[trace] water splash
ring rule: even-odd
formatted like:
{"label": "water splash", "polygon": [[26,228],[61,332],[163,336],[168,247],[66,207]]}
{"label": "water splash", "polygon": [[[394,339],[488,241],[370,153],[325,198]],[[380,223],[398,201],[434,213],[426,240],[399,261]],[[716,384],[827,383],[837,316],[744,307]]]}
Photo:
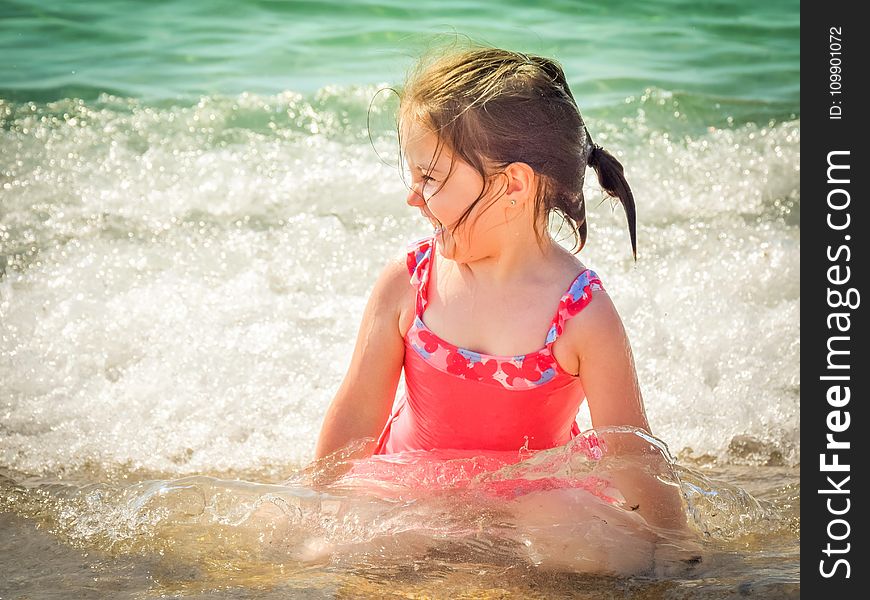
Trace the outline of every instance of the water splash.
{"label": "water splash", "polygon": [[[173,561],[214,564],[282,564],[295,570],[330,565],[334,568],[384,568],[438,554],[455,561],[498,565],[525,564],[539,568],[570,572],[673,573],[694,569],[701,551],[709,554],[715,543],[770,531],[773,516],[769,506],[739,488],[719,483],[674,462],[661,441],[628,427],[585,432],[566,446],[534,453],[439,451],[357,458],[373,442],[366,439],[305,467],[279,485],[201,476],[145,481],[129,485],[94,484],[79,486],[57,482],[3,479],[1,508],[41,521],[62,538],[81,547],[100,547],[118,554],[159,555]],[[616,457],[607,447],[629,437],[660,459],[655,478],[678,485],[693,535],[650,526],[636,506],[628,505],[608,477],[629,463],[651,465],[638,457]]]}
{"label": "water splash", "polygon": [[[106,97],[97,102],[0,103],[4,152],[0,158],[0,356],[2,395],[14,406],[1,425],[0,464],[30,473],[69,474],[90,465],[182,475],[217,470],[280,469],[309,459],[319,422],[347,364],[362,305],[380,266],[427,228],[405,205],[399,173],[381,161],[362,131],[349,131],[341,122],[363,123],[372,87],[353,95],[337,89],[317,95],[211,97],[189,106],[152,106],[137,100]],[[637,266],[625,258],[624,217],[597,204],[594,177],[587,177],[591,232],[583,260],[603,276],[630,334],[651,423],[682,457],[705,457],[724,462],[796,464],[800,461],[799,428],[799,121],[695,131],[681,138],[648,121],[648,104],[660,105],[653,93],[623,125],[601,123],[598,139],[620,153],[648,225]],[[389,157],[392,147],[387,98],[374,106],[385,121],[372,127],[378,153]],[[326,124],[315,134],[290,118],[290,112]],[[753,332],[755,344],[745,347],[745,332]],[[740,153],[741,171],[734,171],[734,153]],[[274,130],[262,124],[281,118]]]}

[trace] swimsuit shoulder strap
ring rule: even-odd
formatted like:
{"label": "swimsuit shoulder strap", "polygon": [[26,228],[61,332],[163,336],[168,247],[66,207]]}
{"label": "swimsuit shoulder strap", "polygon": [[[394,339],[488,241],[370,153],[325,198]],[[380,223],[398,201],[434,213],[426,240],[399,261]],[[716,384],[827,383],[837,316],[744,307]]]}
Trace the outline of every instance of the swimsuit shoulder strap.
{"label": "swimsuit shoulder strap", "polygon": [[417,290],[416,299],[416,312],[418,316],[422,315],[428,300],[427,290],[429,278],[429,272],[432,260],[432,255],[434,248],[434,236],[428,236],[409,243],[407,249],[406,263],[410,276],[410,280]]}
{"label": "swimsuit shoulder strap", "polygon": [[[595,271],[587,268],[577,276],[561,298],[546,339],[548,349],[563,332],[565,322],[580,312],[591,300],[594,291],[604,290],[601,280]],[[410,242],[407,246],[406,264],[410,275],[410,282],[416,287],[416,315],[421,318],[428,302],[428,286],[435,247],[435,236],[431,235]]]}
{"label": "swimsuit shoulder strap", "polygon": [[546,340],[547,347],[551,347],[554,342],[563,332],[565,322],[580,312],[591,301],[594,291],[604,291],[603,286],[597,274],[590,269],[586,269],[577,276],[560,300],[559,305],[548,332]]}

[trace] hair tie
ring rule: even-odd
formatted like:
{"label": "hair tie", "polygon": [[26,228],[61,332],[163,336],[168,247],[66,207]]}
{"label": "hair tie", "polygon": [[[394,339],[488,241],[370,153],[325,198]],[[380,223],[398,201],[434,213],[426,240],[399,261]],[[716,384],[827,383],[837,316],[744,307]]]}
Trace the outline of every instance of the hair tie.
{"label": "hair tie", "polygon": [[593,161],[593,158],[596,152],[602,150],[602,146],[596,143],[592,142],[587,146],[587,152],[586,159],[587,165],[591,165]]}
{"label": "hair tie", "polygon": [[588,130],[584,124],[584,129],[586,134],[587,142],[587,163],[594,152],[602,149],[603,147],[593,141],[591,136]]}

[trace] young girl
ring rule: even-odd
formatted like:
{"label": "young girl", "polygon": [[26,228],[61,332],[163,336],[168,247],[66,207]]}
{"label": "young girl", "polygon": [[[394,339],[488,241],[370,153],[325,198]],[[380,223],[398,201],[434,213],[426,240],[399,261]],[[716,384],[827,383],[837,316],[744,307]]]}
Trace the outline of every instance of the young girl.
{"label": "young girl", "polygon": [[[484,48],[451,53],[415,70],[401,93],[399,115],[400,147],[413,178],[407,203],[434,225],[434,234],[412,243],[402,257],[383,268],[367,304],[349,370],[326,414],[315,454],[321,458],[363,437],[378,440],[367,451],[379,455],[411,450],[540,450],[564,445],[580,432],[574,419],[586,399],[594,427],[629,426],[649,432],[631,350],[622,322],[600,278],[550,237],[547,226],[551,213],[560,213],[572,228],[581,250],[587,237],[584,177],[587,166],[594,168],[603,189],[624,204],[633,254],[636,259],[635,202],[618,160],[591,139],[560,66],[551,59],[498,49]],[[678,493],[641,471],[617,478],[623,495],[649,523],[682,528],[684,520]],[[609,440],[609,451],[647,455],[649,449],[638,436],[616,436]],[[406,393],[394,404],[399,375],[404,367]]]}

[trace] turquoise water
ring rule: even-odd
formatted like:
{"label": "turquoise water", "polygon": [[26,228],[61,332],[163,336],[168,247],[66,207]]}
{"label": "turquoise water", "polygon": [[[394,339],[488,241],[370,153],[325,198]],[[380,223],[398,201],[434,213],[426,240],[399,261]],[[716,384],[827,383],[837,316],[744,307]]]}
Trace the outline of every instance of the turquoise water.
{"label": "turquoise water", "polygon": [[[62,596],[70,586],[96,597],[242,597],[382,597],[385,588],[407,596],[562,597],[581,589],[602,597],[796,597],[799,593],[800,199],[799,2],[700,3],[683,1],[519,2],[12,1],[0,0],[0,514],[0,538],[4,547],[0,596]],[[651,427],[678,459],[683,486],[712,557],[699,571],[658,578],[602,578],[540,570],[515,554],[499,510],[449,512],[463,501],[447,495],[397,509],[349,492],[344,505],[291,480],[310,459],[324,412],[347,369],[364,305],[382,264],[432,227],[407,204],[395,157],[394,98],[377,90],[397,84],[424,48],[461,37],[560,60],[593,136],[622,161],[638,206],[638,262],[632,261],[622,212],[603,201],[591,171],[586,178],[590,230],[581,260],[598,273],[627,326]],[[323,547],[354,541],[327,564],[299,559],[300,549],[322,537]],[[397,530],[410,544],[379,555]],[[273,505],[284,512],[249,512]]]}
{"label": "turquoise water", "polygon": [[0,54],[0,99],[46,101],[72,96],[93,101],[101,92],[153,101],[245,92],[269,95],[288,90],[308,94],[325,87],[399,82],[412,57],[436,36],[446,39],[457,33],[494,45],[551,56],[564,63],[570,84],[585,108],[613,107],[651,87],[682,96],[688,106],[708,119],[717,120],[724,111],[741,121],[799,116],[799,1],[788,0],[760,3],[749,0],[698,3],[693,1],[525,2],[476,3],[433,1],[414,2],[237,2],[233,0],[62,2],[8,1],[0,2]]}

